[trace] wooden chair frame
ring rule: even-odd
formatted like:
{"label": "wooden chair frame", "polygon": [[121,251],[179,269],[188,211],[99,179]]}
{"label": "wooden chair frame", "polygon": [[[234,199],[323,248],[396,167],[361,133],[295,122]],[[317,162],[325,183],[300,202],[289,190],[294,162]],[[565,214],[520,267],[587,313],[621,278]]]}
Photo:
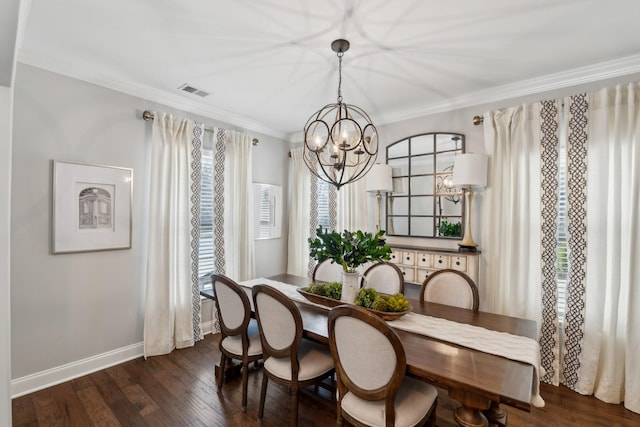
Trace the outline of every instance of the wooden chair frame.
{"label": "wooden chair frame", "polygon": [[[288,357],[291,362],[292,375],[291,376],[291,381],[285,380],[270,373],[267,369],[263,369],[263,379],[262,383],[258,415],[258,422],[262,421],[268,382],[269,379],[275,382],[288,387],[290,392],[291,418],[290,426],[297,426],[298,420],[298,394],[300,389],[309,385],[318,384],[328,377],[332,377],[334,373],[333,369],[321,376],[302,381],[298,379],[299,365],[298,353],[302,339],[303,331],[302,319],[299,310],[292,300],[283,293],[273,288],[266,285],[255,285],[252,290],[252,297],[254,302],[255,314],[260,330],[260,334],[265,362],[271,357],[281,358]],[[290,346],[282,349],[276,349],[272,347],[263,334],[258,301],[258,297],[261,293],[270,296],[287,309],[293,317],[295,325],[295,336]]]}
{"label": "wooden chair frame", "polygon": [[[251,317],[251,307],[249,298],[242,288],[233,280],[223,275],[213,274],[211,278],[214,294],[217,293],[216,289],[219,283],[233,291],[241,299],[244,309],[244,316],[241,325],[236,328],[230,328],[225,321],[221,313],[219,298],[214,299],[221,330],[221,337],[219,343],[219,347],[221,355],[219,374],[217,380],[217,391],[221,392],[224,382],[227,360],[232,359],[240,360],[242,364],[242,412],[246,412],[247,400],[248,374],[248,367],[250,362],[256,362],[263,358],[263,353],[256,355],[249,356],[248,351],[249,345],[248,328]],[[237,354],[230,352],[222,346],[223,338],[240,335],[242,346],[242,354]]]}
{"label": "wooden chair frame", "polygon": [[[361,399],[372,401],[385,400],[385,426],[390,427],[395,425],[395,400],[406,373],[406,358],[404,349],[397,335],[382,319],[362,308],[350,305],[342,305],[332,309],[329,314],[328,321],[329,341],[336,369],[339,398],[337,405],[337,425],[342,426],[345,419],[352,425],[358,427],[368,427],[342,410],[342,400],[349,391]],[[365,390],[353,382],[347,374],[340,360],[335,335],[335,328],[336,320],[344,316],[355,318],[370,325],[381,333],[388,339],[396,354],[396,364],[393,375],[386,384],[374,390]],[[435,426],[435,409],[438,402],[434,402],[431,409],[419,423],[421,425],[427,422]]]}

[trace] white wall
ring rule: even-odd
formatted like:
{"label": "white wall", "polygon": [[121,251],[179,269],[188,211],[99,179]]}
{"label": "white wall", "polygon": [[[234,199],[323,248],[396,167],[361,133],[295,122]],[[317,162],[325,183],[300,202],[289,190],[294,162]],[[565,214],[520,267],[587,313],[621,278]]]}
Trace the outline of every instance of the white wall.
{"label": "white wall", "polygon": [[11,395],[10,390],[11,368],[10,280],[10,212],[11,178],[12,92],[11,88],[0,86],[0,425],[11,426]]}
{"label": "white wall", "polygon": [[[115,363],[125,358],[139,355],[143,329],[144,285],[144,215],[147,196],[145,182],[148,167],[146,159],[151,123],[140,120],[143,109],[158,110],[195,118],[209,126],[233,127],[213,120],[196,116],[135,97],[29,66],[18,64],[15,89],[11,223],[12,241],[11,245],[12,377],[20,390],[41,386],[43,381],[58,381],[66,373],[76,375],[88,367],[100,368],[102,363]],[[50,254],[51,216],[51,160],[130,167],[134,169],[133,246],[127,250],[56,255]],[[263,181],[286,186],[287,144],[274,138],[257,134],[260,141],[254,152],[254,176]],[[256,271],[262,275],[281,273],[286,270],[286,237],[266,247],[257,246],[256,259],[269,259],[268,268],[260,264]],[[60,370],[60,375],[52,374],[46,370]]]}

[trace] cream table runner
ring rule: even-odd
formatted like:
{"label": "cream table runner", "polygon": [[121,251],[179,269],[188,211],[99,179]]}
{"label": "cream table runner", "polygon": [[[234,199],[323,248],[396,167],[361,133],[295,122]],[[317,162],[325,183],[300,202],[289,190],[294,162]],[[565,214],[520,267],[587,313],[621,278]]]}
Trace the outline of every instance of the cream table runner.
{"label": "cream table runner", "polygon": [[[391,327],[427,336],[443,341],[513,360],[531,364],[534,368],[534,380],[532,386],[532,395],[531,404],[537,407],[542,407],[546,404],[539,393],[540,361],[540,352],[538,342],[530,338],[492,330],[439,318],[411,313],[409,313],[389,323]],[[330,310],[328,307],[310,302],[297,291],[297,286],[262,278],[245,281],[240,283],[241,286],[250,288],[257,284],[266,284],[279,290],[293,300]]]}

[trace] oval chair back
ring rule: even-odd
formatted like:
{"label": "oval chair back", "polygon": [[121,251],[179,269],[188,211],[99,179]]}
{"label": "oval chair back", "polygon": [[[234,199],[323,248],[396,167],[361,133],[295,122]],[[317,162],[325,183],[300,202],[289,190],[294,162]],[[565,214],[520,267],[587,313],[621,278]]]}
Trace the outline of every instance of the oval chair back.
{"label": "oval chair back", "polygon": [[300,387],[321,383],[324,379],[333,375],[334,369],[332,356],[327,346],[302,338],[303,328],[301,315],[296,305],[283,293],[274,288],[264,285],[255,285],[252,290],[255,312],[260,331],[264,356],[263,378],[258,415],[258,419],[260,423],[263,417],[268,380],[272,380],[288,387],[291,401],[291,415],[290,426],[297,426],[298,418],[298,392]]}
{"label": "oval chair back", "polygon": [[387,262],[381,262],[372,265],[364,272],[364,283],[363,287],[375,289],[376,291],[387,294],[404,293],[405,289],[405,282],[403,273],[395,264]]}
{"label": "oval chair back", "polygon": [[477,311],[479,307],[479,299],[478,290],[476,285],[471,278],[464,273],[453,269],[444,269],[431,273],[425,280],[421,288],[420,297],[420,301],[424,301],[431,302],[464,308]]}
{"label": "oval chair back", "polygon": [[395,332],[384,321],[368,311],[359,307],[343,305],[333,308],[329,314],[329,341],[336,368],[338,387],[337,424],[342,425],[343,419],[356,426],[371,426],[420,425],[429,419],[431,425],[435,425],[435,410],[437,398],[437,390],[431,385],[405,376],[406,370],[406,358],[403,346]]}

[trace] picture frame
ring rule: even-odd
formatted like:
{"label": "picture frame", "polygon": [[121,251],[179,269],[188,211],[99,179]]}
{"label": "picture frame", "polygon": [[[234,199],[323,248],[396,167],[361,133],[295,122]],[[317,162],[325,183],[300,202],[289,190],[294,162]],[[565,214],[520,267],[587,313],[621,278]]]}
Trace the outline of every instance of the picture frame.
{"label": "picture frame", "polygon": [[52,250],[53,254],[129,249],[132,245],[132,223],[133,169],[121,167],[76,163],[62,162],[53,160],[52,196]]}

